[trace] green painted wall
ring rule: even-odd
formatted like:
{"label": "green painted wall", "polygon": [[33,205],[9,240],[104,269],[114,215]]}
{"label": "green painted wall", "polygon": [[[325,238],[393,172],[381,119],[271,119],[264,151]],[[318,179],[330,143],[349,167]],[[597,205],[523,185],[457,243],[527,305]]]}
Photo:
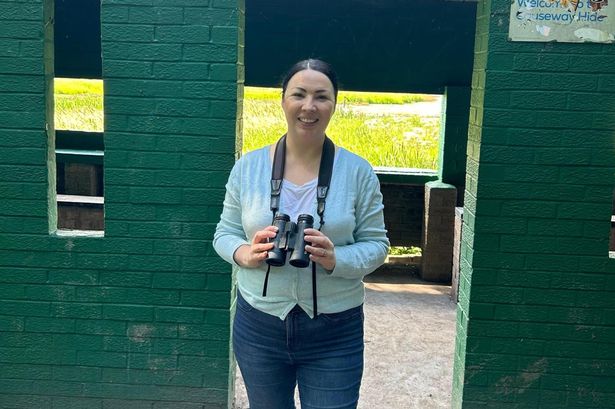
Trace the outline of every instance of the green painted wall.
{"label": "green painted wall", "polygon": [[[232,393],[228,381],[232,376],[229,355],[231,271],[213,252],[209,240],[219,216],[225,182],[239,145],[243,68],[243,0],[177,1],[172,4],[156,0],[104,0],[102,4],[103,68],[106,119],[105,146],[105,237],[59,237],[48,232],[54,220],[53,171],[52,133],[49,79],[52,65],[51,0],[0,2],[0,403],[6,408],[175,408],[225,408]],[[458,331],[453,394],[456,408],[615,408],[615,325],[612,302],[615,291],[615,260],[607,256],[615,167],[615,104],[615,52],[611,45],[539,43],[512,43],[507,41],[509,1],[497,0],[479,2],[469,136]]]}
{"label": "green painted wall", "polygon": [[49,221],[55,205],[46,192],[54,189],[52,172],[53,146],[47,143],[46,128],[51,112],[48,81],[53,54],[51,16],[44,16],[43,9],[54,10],[50,0],[0,2],[0,245],[0,406],[10,408],[164,409],[226,408],[229,394],[229,336],[231,280],[230,268],[213,253],[210,240],[220,213],[226,179],[234,160],[238,97],[237,84],[242,78],[240,41],[243,4],[241,0],[187,0],[168,2],[145,0],[102,0],[103,77],[105,81],[105,237],[60,237],[49,233]]}
{"label": "green painted wall", "polygon": [[479,2],[471,106],[462,253],[462,267],[454,384],[455,408],[615,408],[615,259],[608,258],[608,242],[615,178],[615,51],[613,45],[509,42],[507,38],[510,2],[505,0]]}
{"label": "green painted wall", "polygon": [[439,161],[439,178],[442,182],[453,185],[457,188],[457,201],[458,205],[463,205],[463,193],[465,184],[466,166],[466,157],[468,134],[469,111],[471,90],[470,87],[452,87],[446,87],[443,97],[441,124],[441,131]]}
{"label": "green painted wall", "polygon": [[339,76],[341,89],[360,91],[381,91],[443,94],[445,86],[470,86],[472,70],[472,50],[475,28],[476,1],[423,0],[247,0],[246,5],[246,84],[258,86],[280,86],[282,67],[289,67],[298,60],[312,57],[325,59],[334,66]]}

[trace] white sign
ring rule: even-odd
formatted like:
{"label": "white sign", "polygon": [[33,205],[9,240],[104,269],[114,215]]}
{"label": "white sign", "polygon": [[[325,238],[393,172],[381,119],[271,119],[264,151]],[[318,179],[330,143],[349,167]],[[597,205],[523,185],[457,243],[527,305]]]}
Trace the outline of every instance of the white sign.
{"label": "white sign", "polygon": [[615,42],[615,0],[611,0],[614,4],[609,7],[609,0],[512,0],[510,17],[509,36],[510,41],[571,42],[588,42],[611,43]]}

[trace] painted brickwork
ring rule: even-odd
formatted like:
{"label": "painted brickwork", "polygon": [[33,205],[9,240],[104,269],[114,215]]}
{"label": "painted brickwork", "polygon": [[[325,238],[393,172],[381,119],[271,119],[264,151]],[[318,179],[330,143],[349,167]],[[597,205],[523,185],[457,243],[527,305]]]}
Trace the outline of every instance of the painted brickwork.
{"label": "painted brickwork", "polygon": [[422,252],[420,276],[427,281],[450,283],[452,278],[455,205],[457,197],[457,189],[452,185],[437,181],[426,183],[424,192],[425,208],[422,226],[422,233],[421,246]]}
{"label": "painted brickwork", "polygon": [[171,409],[226,408],[229,391],[229,308],[231,284],[230,268],[213,253],[210,240],[221,209],[225,182],[234,160],[237,105],[238,62],[243,62],[243,51],[238,45],[243,6],[241,0],[187,0],[168,2],[156,0],[102,0],[103,74],[105,82],[105,238],[50,236],[48,224],[46,113],[44,2],[40,0],[0,1],[0,407],[5,408]]}
{"label": "painted brickwork", "polygon": [[470,87],[451,87],[446,87],[443,99],[442,129],[443,133],[440,143],[442,147],[440,150],[439,167],[439,175],[441,181],[455,186],[458,190],[457,205],[463,206],[463,195],[465,180],[468,125],[470,97],[471,92]]}
{"label": "painted brickwork", "polygon": [[381,182],[381,191],[383,196],[385,223],[387,230],[387,234],[391,242],[391,246],[421,246],[421,230],[423,222],[424,200],[424,185],[416,185],[392,184],[391,183]]}
{"label": "painted brickwork", "polygon": [[454,406],[458,408],[615,408],[615,259],[608,259],[609,224],[615,180],[615,153],[613,139],[615,132],[615,48],[611,45],[508,42],[507,37],[510,2],[505,0],[479,2],[469,140],[462,252],[462,271],[454,384]]}

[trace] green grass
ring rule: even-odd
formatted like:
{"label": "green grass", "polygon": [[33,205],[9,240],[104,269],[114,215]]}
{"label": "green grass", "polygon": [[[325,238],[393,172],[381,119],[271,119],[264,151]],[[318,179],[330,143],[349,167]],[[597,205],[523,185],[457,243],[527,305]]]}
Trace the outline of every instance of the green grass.
{"label": "green grass", "polygon": [[[373,92],[339,91],[338,96],[338,104],[402,104],[426,101],[434,98],[428,95]],[[250,87],[245,87],[244,92],[245,99],[256,100],[266,100],[270,101],[275,100],[279,101],[281,98],[281,88]]]}
{"label": "green grass", "polygon": [[103,80],[85,79],[59,78],[54,78],[55,94],[68,95],[95,95],[102,96],[103,92]]}
{"label": "green grass", "polygon": [[[362,156],[374,166],[432,169],[437,168],[440,121],[408,114],[370,114],[356,111],[355,106],[371,104],[407,104],[432,99],[432,96],[404,94],[355,92],[339,91],[337,109],[330,123],[327,133],[335,143]],[[98,80],[64,79],[55,79],[55,129],[79,130],[99,132],[103,132],[103,82]],[[281,100],[281,89],[245,87],[244,104],[244,127],[243,148],[244,152],[256,149],[275,142],[286,130],[286,124],[280,104]]]}
{"label": "green grass", "polygon": [[54,120],[56,130],[76,130],[96,132],[103,132],[104,127],[103,102],[103,80],[97,80],[56,78],[54,82],[55,104],[55,116]]}
{"label": "green grass", "polygon": [[[438,150],[440,126],[439,120],[424,119],[416,115],[402,114],[390,115],[359,113],[351,108],[358,103],[341,103],[347,93],[355,101],[366,103],[373,101],[382,101],[383,96],[395,98],[399,101],[410,100],[423,97],[412,95],[400,95],[394,94],[341,92],[336,112],[329,125],[327,133],[335,143],[365,158],[374,166],[432,169],[437,169]],[[280,104],[280,89],[257,89],[246,87],[244,103],[244,138],[243,151],[247,152],[275,142],[286,130],[286,124]]]}
{"label": "green grass", "polygon": [[421,256],[422,252],[422,248],[413,246],[408,247],[402,246],[390,246],[388,254],[391,255],[402,255],[417,256]]}

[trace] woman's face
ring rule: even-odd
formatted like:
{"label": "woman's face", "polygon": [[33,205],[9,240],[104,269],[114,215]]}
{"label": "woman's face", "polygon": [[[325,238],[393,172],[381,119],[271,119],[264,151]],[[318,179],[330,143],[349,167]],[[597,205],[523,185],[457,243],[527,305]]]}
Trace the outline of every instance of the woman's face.
{"label": "woman's face", "polygon": [[335,109],[335,96],[333,86],[327,76],[318,71],[307,69],[296,73],[289,81],[282,100],[282,106],[287,121],[289,133],[305,138],[318,139],[322,138]]}

